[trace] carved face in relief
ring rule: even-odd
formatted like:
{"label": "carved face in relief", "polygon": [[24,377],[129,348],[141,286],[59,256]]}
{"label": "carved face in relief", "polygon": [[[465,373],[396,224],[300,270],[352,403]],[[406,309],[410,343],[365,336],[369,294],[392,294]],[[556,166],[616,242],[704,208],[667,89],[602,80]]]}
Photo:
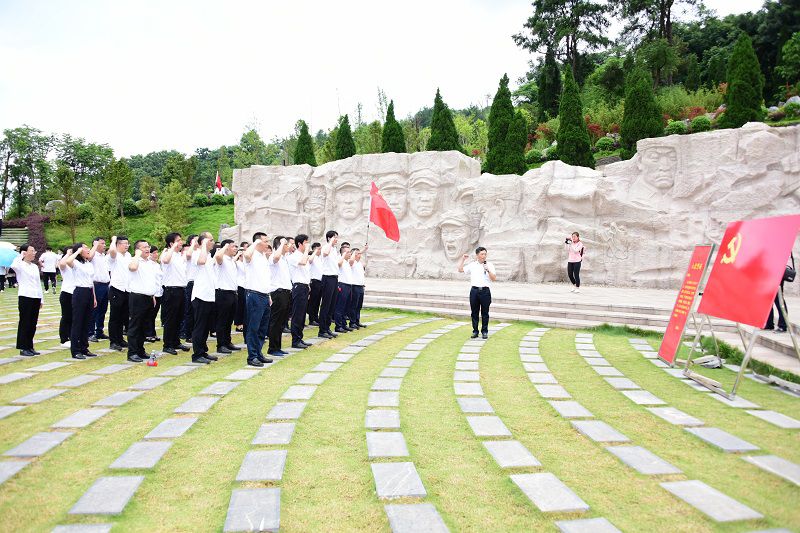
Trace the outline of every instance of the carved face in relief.
{"label": "carved face in relief", "polygon": [[361,190],[355,185],[347,184],[336,190],[336,196],[335,203],[338,216],[346,220],[352,220],[358,218],[363,213],[363,195]]}
{"label": "carved face in relief", "polygon": [[436,187],[432,180],[424,179],[413,182],[409,191],[411,209],[414,214],[421,218],[429,218],[435,211],[437,207],[438,192]]}
{"label": "carved face in relief", "polygon": [[324,188],[311,189],[306,209],[309,219],[309,234],[313,236],[318,236],[323,234],[325,230],[325,206],[326,192]]}
{"label": "carved face in relief", "polygon": [[640,166],[643,180],[650,185],[661,190],[671,189],[674,183],[678,165],[677,151],[673,147],[663,146],[656,146],[644,149],[641,153]]}
{"label": "carved face in relief", "polygon": [[399,221],[401,219],[406,215],[408,202],[408,191],[404,188],[398,185],[391,185],[380,190],[381,194]]}
{"label": "carved face in relief", "polygon": [[443,248],[445,255],[449,260],[453,261],[457,260],[460,256],[468,251],[470,242],[470,229],[465,225],[458,225],[451,223],[446,223],[441,226],[441,239]]}

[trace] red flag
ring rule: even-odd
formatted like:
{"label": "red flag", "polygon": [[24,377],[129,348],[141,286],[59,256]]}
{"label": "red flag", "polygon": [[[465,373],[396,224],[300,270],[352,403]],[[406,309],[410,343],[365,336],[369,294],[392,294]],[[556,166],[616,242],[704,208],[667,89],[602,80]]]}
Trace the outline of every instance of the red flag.
{"label": "red flag", "polygon": [[376,185],[373,181],[371,184],[370,196],[371,200],[370,207],[370,216],[369,220],[384,230],[386,237],[396,242],[399,242],[400,234],[397,220],[393,212],[385,200],[380,194]]}
{"label": "red flag", "polygon": [[222,184],[220,176],[218,171],[217,170],[216,178],[215,189],[217,190],[221,190],[222,188]]}

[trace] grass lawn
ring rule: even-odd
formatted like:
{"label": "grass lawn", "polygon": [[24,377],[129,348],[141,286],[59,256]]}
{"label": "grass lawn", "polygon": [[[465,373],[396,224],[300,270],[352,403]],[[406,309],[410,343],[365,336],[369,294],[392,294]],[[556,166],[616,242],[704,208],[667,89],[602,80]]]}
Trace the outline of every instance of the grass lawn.
{"label": "grass lawn", "polygon": [[[746,531],[774,528],[800,529],[800,487],[743,461],[738,454],[726,454],[631,402],[597,375],[576,351],[574,330],[552,329],[542,336],[540,356],[558,382],[593,415],[684,472],[678,475],[645,476],[626,466],[600,444],[580,434],[537,393],[520,361],[519,341],[537,325],[518,321],[492,335],[480,351],[479,374],[484,396],[511,432],[543,465],[539,467],[501,469],[475,435],[456,401],[453,382],[456,359],[470,332],[466,324],[443,334],[419,352],[399,389],[400,430],[408,446],[409,458],[368,459],[364,425],[368,395],[377,376],[407,344],[454,321],[450,318],[426,322],[390,334],[363,349],[329,375],[308,401],[288,446],[255,446],[250,444],[268,414],[288,388],[329,357],[362,338],[429,315],[370,308],[364,321],[387,320],[293,355],[246,380],[222,398],[173,444],[153,469],[111,470],[110,464],[163,420],[172,416],[174,408],[245,365],[242,351],[169,381],[109,413],[38,458],[0,486],[0,513],[3,531],[49,531],[58,524],[113,523],[115,531],[222,531],[233,489],[280,487],[280,528],[284,531],[390,531],[383,502],[376,495],[371,463],[413,461],[426,490],[426,498],[401,498],[390,503],[432,503],[451,531],[556,531],[555,520],[604,517],[623,531]],[[593,331],[595,348],[624,375],[673,406],[760,447],[750,455],[774,454],[800,464],[800,431],[782,429],[692,389],[643,359],[620,330]],[[61,419],[113,393],[188,361],[188,354],[162,357],[157,368],[139,365],[76,388],[0,420],[0,453],[8,450]],[[764,515],[765,519],[717,523],[659,486],[660,481],[700,480]],[[115,516],[73,516],[67,513],[99,476],[142,475],[145,479],[122,513]],[[591,507],[586,513],[542,513],[510,479],[510,473],[552,472]],[[0,386],[0,405],[124,359],[116,352]],[[287,449],[287,460],[281,481],[236,482],[237,473],[248,451]],[[740,394],[762,407],[800,418],[800,399],[745,379]],[[0,293],[0,346],[11,346],[16,329],[16,290]],[[65,360],[67,349],[0,366],[0,377],[45,363]],[[40,328],[46,338],[57,325],[57,296],[48,295]],[[702,371],[729,385],[734,373],[724,369]],[[57,347],[57,340],[37,341],[37,349]],[[15,349],[0,349],[0,358],[16,355]]]}

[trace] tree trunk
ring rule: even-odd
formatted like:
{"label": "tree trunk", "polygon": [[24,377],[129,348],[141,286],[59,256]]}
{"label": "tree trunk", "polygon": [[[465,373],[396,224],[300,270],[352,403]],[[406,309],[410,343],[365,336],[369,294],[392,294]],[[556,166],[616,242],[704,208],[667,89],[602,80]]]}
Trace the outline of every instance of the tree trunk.
{"label": "tree trunk", "polygon": [[2,191],[2,196],[0,199],[0,211],[4,216],[5,212],[5,206],[8,194],[9,170],[9,165],[11,157],[11,151],[9,150],[6,159],[4,170],[3,184]]}

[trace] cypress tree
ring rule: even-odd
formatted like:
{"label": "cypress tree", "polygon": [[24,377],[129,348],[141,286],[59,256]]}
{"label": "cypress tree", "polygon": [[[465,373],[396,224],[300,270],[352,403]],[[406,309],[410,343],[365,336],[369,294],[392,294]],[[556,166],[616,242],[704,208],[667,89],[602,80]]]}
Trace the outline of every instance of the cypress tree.
{"label": "cypress tree", "polygon": [[497,174],[505,174],[511,172],[505,165],[508,161],[509,148],[508,141],[509,128],[514,117],[514,111],[508,86],[509,80],[505,73],[501,80],[490,109],[489,120],[487,155],[485,166],[485,172]]}
{"label": "cypress tree", "polygon": [[761,108],[764,79],[750,38],[746,33],[742,33],[735,44],[728,62],[727,79],[728,84],[726,98],[727,107],[719,122],[720,126],[728,128],[734,128],[739,127],[750,121],[760,121],[763,117]]}
{"label": "cypress tree", "polygon": [[405,153],[406,149],[405,140],[402,126],[398,122],[395,117],[394,112],[393,99],[389,104],[382,133],[382,140],[381,153],[387,153],[391,152],[398,153]]}
{"label": "cypress tree", "polygon": [[566,68],[564,83],[559,108],[559,127],[556,138],[557,142],[557,153],[560,160],[567,164],[594,168],[594,158],[592,154],[589,134],[583,114],[583,110],[578,88],[570,68]]}
{"label": "cypress tree", "polygon": [[336,149],[335,154],[336,160],[344,159],[352,156],[356,154],[356,148],[349,122],[349,118],[347,114],[345,114],[340,121],[336,139]]}
{"label": "cypress tree", "polygon": [[544,64],[538,78],[538,101],[539,105],[538,122],[545,122],[554,117],[558,114],[559,106],[559,98],[562,90],[561,83],[561,75],[552,50],[548,48],[545,58]]}
{"label": "cypress tree", "polygon": [[458,137],[450,110],[442,100],[439,89],[437,89],[431,122],[431,135],[426,147],[427,151],[442,151],[455,150],[463,152],[463,148],[459,142]]}
{"label": "cypress tree", "polygon": [[294,153],[294,164],[308,164],[315,167],[317,164],[314,151],[313,141],[309,133],[307,124],[301,120],[300,123],[300,131]]}
{"label": "cypress tree", "polygon": [[527,122],[521,111],[516,111],[510,125],[506,140],[507,147],[503,173],[512,173],[520,175],[524,174],[527,169],[524,157],[525,148],[528,140],[527,133]]}
{"label": "cypress tree", "polygon": [[620,131],[623,157],[630,158],[636,151],[636,143],[639,139],[662,136],[664,126],[662,115],[654,95],[652,78],[649,72],[640,67],[636,67],[626,76],[625,87],[625,98],[623,119]]}

